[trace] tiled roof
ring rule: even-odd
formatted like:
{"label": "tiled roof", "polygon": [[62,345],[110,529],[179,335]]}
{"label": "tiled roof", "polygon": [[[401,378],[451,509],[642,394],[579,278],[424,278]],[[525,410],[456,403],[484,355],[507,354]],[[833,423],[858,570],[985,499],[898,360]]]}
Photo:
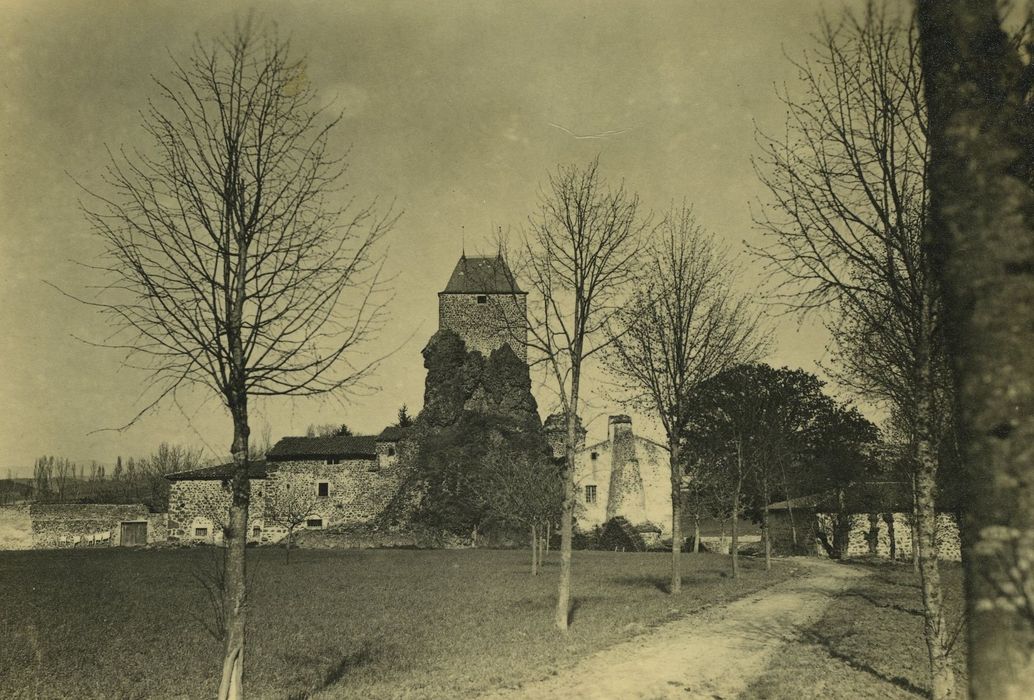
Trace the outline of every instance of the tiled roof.
{"label": "tiled roof", "polygon": [[404,438],[410,429],[397,426],[388,426],[376,438],[376,442],[397,442]]}
{"label": "tiled roof", "polygon": [[[172,481],[187,480],[221,480],[231,478],[235,466],[232,462],[227,464],[168,474],[164,477]],[[275,466],[269,464],[264,460],[249,461],[248,468],[248,475],[250,479],[261,479],[266,477],[268,473],[275,470]]]}
{"label": "tiled roof", "polygon": [[522,294],[511,271],[502,256],[488,257],[472,257],[462,256],[455,267],[443,293],[477,294],[504,293],[513,293]]}
{"label": "tiled roof", "polygon": [[341,459],[371,459],[376,457],[376,436],[330,436],[326,437],[283,437],[266,455],[268,461],[311,460],[320,460],[332,458]]}

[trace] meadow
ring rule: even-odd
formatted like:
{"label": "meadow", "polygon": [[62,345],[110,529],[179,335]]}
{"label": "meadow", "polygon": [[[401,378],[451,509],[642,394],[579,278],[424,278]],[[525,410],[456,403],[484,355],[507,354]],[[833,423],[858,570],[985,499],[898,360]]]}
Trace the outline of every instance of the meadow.
{"label": "meadow", "polygon": [[[793,575],[793,562],[777,561],[767,574],[761,562],[744,558],[741,579],[730,578],[728,557],[714,554],[684,554],[684,590],[677,599],[665,593],[670,554],[575,551],[573,626],[566,637],[551,628],[556,583],[556,555],[552,553],[541,576],[528,574],[528,552],[499,550],[294,550],[288,563],[281,548],[250,549],[249,643],[246,668],[249,696],[265,698],[346,697],[455,698],[546,676],[594,651],[704,606],[737,598]],[[63,698],[117,697],[122,698],[214,697],[221,663],[221,646],[209,630],[218,616],[202,582],[217,576],[220,550],[203,547],[190,549],[0,552],[0,684],[4,697]]]}
{"label": "meadow", "polygon": [[[866,568],[870,575],[839,595],[819,620],[785,648],[777,660],[750,687],[744,696],[754,698],[796,700],[815,697],[868,698],[886,700],[905,700],[929,696],[929,668],[922,630],[923,610],[919,580],[910,563],[872,561],[849,564]],[[958,685],[965,685],[965,630],[962,622],[964,603],[961,564],[942,561],[941,572],[946,620],[952,644],[951,655]]]}

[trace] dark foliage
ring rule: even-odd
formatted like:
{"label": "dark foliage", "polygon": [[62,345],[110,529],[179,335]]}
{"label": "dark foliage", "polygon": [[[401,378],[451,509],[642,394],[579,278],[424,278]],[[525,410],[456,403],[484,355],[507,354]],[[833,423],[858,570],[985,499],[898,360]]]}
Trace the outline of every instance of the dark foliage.
{"label": "dark foliage", "polygon": [[548,460],[550,454],[532,393],[528,367],[505,345],[493,351],[487,360],[478,352],[467,352],[465,345],[455,332],[445,330],[435,334],[423,352],[427,373],[424,408],[415,422],[415,479],[408,487],[418,489],[421,495],[413,517],[416,523],[460,534],[468,534],[489,525],[495,514],[487,501],[485,482],[489,463],[497,466],[502,455],[530,457],[540,461]]}

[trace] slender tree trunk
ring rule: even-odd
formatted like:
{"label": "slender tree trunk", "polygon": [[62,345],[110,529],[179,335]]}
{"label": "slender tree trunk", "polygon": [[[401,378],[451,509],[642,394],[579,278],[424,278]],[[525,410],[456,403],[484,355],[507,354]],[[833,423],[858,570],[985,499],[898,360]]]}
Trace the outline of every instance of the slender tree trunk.
{"label": "slender tree trunk", "polygon": [[895,519],[893,513],[884,513],[883,518],[888,530],[889,552],[891,561],[896,561],[897,557],[896,535],[895,526]]}
{"label": "slender tree trunk", "polygon": [[669,461],[671,490],[672,524],[672,552],[670,593],[674,595],[681,592],[681,575],[680,566],[682,550],[682,530],[681,525],[682,509],[681,470],[679,448],[679,441],[677,437],[669,437]]}
{"label": "slender tree trunk", "polygon": [[879,534],[879,529],[880,515],[877,513],[868,513],[869,528],[867,538],[868,552],[870,556],[875,556],[878,554]]}
{"label": "slender tree trunk", "polygon": [[1034,326],[1034,232],[1032,228],[1030,66],[1024,66],[1016,46],[1002,30],[993,0],[922,0],[918,7],[925,86],[930,117],[932,233],[931,250],[944,291],[956,385],[955,397],[966,476],[966,497],[962,527],[968,615],[970,692],[976,700],[1028,698],[1034,685],[1034,618],[1029,597],[1016,595],[1019,590],[1031,591],[1031,562],[1034,558],[1034,460],[1030,457],[1034,436]]}
{"label": "slender tree trunk", "polygon": [[554,623],[557,629],[566,633],[569,626],[571,597],[573,518],[576,494],[575,487],[575,469],[577,438],[577,407],[579,374],[576,367],[572,374],[572,393],[567,416],[567,437],[565,447],[565,460],[564,493],[561,516],[561,534],[560,567],[557,604]]}
{"label": "slender tree trunk", "polygon": [[700,522],[699,511],[694,512],[694,554],[698,554],[700,551]]}
{"label": "slender tree trunk", "polygon": [[764,543],[765,563],[766,572],[771,570],[771,545],[769,523],[769,512],[767,498],[763,509],[762,520],[762,531]]}
{"label": "slender tree trunk", "polygon": [[535,576],[538,572],[538,563],[537,559],[538,555],[538,544],[536,534],[536,526],[533,524],[529,526],[530,534],[531,568],[531,575]]}
{"label": "slender tree trunk", "polygon": [[733,577],[737,579],[739,574],[738,557],[738,526],[740,494],[741,494],[743,477],[742,448],[741,444],[737,441],[737,480],[733,498],[732,519],[732,533],[731,550]]}
{"label": "slender tree trunk", "polygon": [[290,554],[292,542],[294,526],[289,526],[288,530],[286,546],[285,552],[286,554],[286,561],[288,565],[290,562]]}
{"label": "slender tree trunk", "polygon": [[241,391],[233,400],[234,439],[232,449],[234,464],[234,472],[231,482],[231,503],[226,531],[224,597],[224,608],[226,616],[226,640],[224,661],[219,693],[220,700],[237,700],[244,697],[243,679],[246,621],[245,617],[246,605],[246,540],[250,487],[248,476],[248,437],[247,396]]}
{"label": "slender tree trunk", "polygon": [[935,491],[936,456],[928,438],[921,437],[917,442],[920,464],[916,480],[917,486],[918,520],[917,525],[918,536],[920,579],[924,609],[924,631],[932,677],[932,700],[945,700],[955,697],[955,679],[947,654],[947,632],[943,613],[942,594],[937,557]]}
{"label": "slender tree trunk", "polygon": [[547,520],[546,525],[545,550],[546,554],[548,554],[550,550],[550,544],[552,529],[552,521]]}

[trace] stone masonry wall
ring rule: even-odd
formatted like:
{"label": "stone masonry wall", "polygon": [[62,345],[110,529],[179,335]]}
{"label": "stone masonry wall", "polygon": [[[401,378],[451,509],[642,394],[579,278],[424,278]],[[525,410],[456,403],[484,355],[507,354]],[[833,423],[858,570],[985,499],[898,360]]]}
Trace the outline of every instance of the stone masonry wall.
{"label": "stone masonry wall", "polygon": [[[220,480],[177,480],[172,482],[169,499],[168,526],[167,539],[174,541],[220,544],[223,540],[223,528],[226,522],[231,502],[231,495],[227,486]],[[266,479],[251,479],[251,503],[249,511],[248,541],[257,541],[261,538],[264,522]]]}
{"label": "stone masonry wall", "polygon": [[[268,476],[269,503],[275,502],[288,486],[294,494],[300,489],[312,495],[310,499],[306,498],[303,502],[312,502],[311,517],[321,519],[323,528],[367,523],[380,515],[398,491],[403,479],[404,472],[397,455],[389,456],[385,448],[376,460],[344,460],[339,464],[328,464],[324,461],[297,461],[278,463],[277,469]],[[262,541],[277,541],[287,534],[287,529],[283,523],[275,523],[270,517],[272,509],[268,509]],[[318,497],[318,485],[321,481],[328,483],[328,496]]]}
{"label": "stone masonry wall", "polygon": [[[439,330],[453,330],[465,343],[468,351],[478,351],[487,358],[494,349],[508,343],[521,361],[527,361],[526,300],[525,295],[491,294],[487,295],[444,293],[439,295]],[[486,297],[486,303],[477,303],[478,296]]]}
{"label": "stone masonry wall", "polygon": [[148,543],[164,541],[163,514],[153,514],[142,504],[121,505],[117,504],[35,504],[30,507],[30,515],[32,523],[32,543],[34,548],[66,548],[88,546],[119,546],[121,542],[121,524],[125,522],[148,522]]}
{"label": "stone masonry wall", "polygon": [[[961,561],[961,545],[959,529],[954,515],[940,512],[937,516],[937,529],[936,534],[939,559],[949,561]],[[852,516],[846,557],[870,556],[869,544],[870,520],[866,513]],[[893,513],[896,556],[900,559],[910,559],[912,554],[911,513]],[[876,527],[877,539],[876,556],[890,557],[890,540],[888,523],[880,516]],[[820,521],[829,517],[819,514]]]}

